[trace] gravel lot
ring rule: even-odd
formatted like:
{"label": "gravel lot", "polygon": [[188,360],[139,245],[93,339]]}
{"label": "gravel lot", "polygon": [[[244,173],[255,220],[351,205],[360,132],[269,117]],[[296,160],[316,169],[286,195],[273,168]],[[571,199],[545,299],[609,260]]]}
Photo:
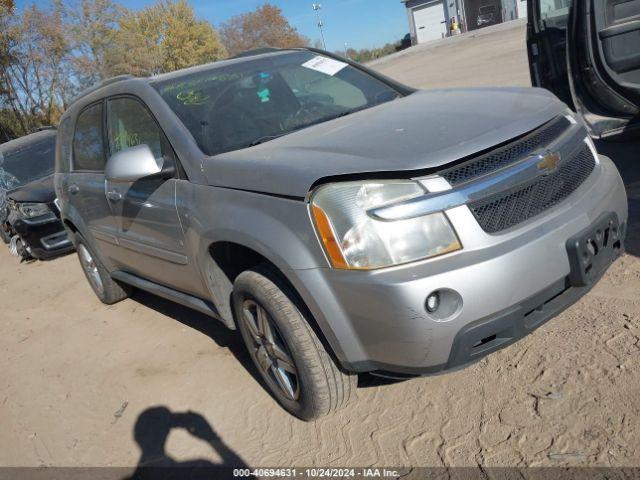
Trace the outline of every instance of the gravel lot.
{"label": "gravel lot", "polygon": [[[632,162],[638,147],[614,146],[603,147],[619,163],[629,190],[632,216],[628,254],[614,264],[601,283],[579,303],[519,343],[457,373],[384,385],[370,378],[361,379],[362,387],[346,411],[314,423],[303,423],[286,414],[261,387],[238,338],[207,317],[144,293],[109,308],[99,303],[84,278],[74,255],[47,262],[21,264],[0,247],[0,298],[3,304],[0,344],[0,466],[134,466],[141,460],[164,455],[179,462],[201,457],[215,463],[242,461],[251,466],[476,466],[558,466],[631,466],[640,464],[640,245],[639,224],[640,174]],[[529,85],[522,22],[479,35],[412,49],[375,65],[379,70],[415,86]],[[186,418],[174,414],[190,411],[192,423],[207,421],[219,438],[208,443],[180,428]]]}

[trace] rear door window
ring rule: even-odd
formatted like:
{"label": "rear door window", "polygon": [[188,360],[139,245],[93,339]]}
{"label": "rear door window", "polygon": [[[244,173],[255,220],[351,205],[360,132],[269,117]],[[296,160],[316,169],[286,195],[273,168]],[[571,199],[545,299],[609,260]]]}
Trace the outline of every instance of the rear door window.
{"label": "rear door window", "polygon": [[102,129],[102,102],[89,107],[80,113],[77,120],[73,144],[73,169],[77,171],[96,171],[100,172],[104,170],[105,162],[105,158]]}

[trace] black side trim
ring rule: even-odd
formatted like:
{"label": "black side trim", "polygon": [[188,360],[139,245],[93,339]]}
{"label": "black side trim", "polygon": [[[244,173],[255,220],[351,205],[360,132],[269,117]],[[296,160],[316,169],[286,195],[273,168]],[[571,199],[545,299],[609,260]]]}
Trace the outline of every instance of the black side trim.
{"label": "black side trim", "polygon": [[117,280],[169,300],[193,309],[212,317],[218,320],[222,320],[216,307],[209,301],[201,299],[186,293],[180,292],[160,284],[153,282],[123,271],[116,271],[111,273],[111,277]]}
{"label": "black side trim", "polygon": [[296,201],[304,201],[304,197],[286,195],[260,191],[247,189],[238,188],[225,186],[212,185],[211,187],[224,189],[229,190],[246,192],[278,198]]}

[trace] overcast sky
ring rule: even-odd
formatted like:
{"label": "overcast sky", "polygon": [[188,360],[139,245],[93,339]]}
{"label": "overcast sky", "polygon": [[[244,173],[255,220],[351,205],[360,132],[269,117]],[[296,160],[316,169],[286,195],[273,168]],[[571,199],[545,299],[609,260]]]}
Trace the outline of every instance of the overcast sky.
{"label": "overcast sky", "polygon": [[[404,6],[399,0],[317,0],[322,4],[321,16],[325,26],[325,37],[328,50],[343,50],[345,42],[351,47],[356,49],[378,47],[390,42],[398,40],[409,31]],[[193,7],[198,17],[206,19],[217,26],[232,16],[252,10],[264,2],[261,0],[188,0],[189,4]],[[299,32],[311,39],[312,43],[320,38],[315,13],[312,8],[313,1],[301,0],[274,0],[270,2],[280,7],[291,24],[297,28]],[[138,9],[154,3],[154,0],[115,0],[131,9]],[[18,8],[35,3],[43,3],[35,0],[16,0]]]}

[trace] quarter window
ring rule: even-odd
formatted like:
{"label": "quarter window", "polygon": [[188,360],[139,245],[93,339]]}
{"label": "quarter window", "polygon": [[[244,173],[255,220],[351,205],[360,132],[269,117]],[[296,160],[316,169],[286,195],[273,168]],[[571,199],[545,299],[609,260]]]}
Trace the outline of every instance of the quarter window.
{"label": "quarter window", "polygon": [[135,146],[145,144],[150,148],[156,158],[163,157],[163,134],[158,126],[145,107],[139,101],[129,98],[119,98],[108,101],[108,134],[110,151],[112,155],[117,152]]}
{"label": "quarter window", "polygon": [[105,163],[104,149],[101,124],[102,114],[102,103],[91,106],[83,111],[79,116],[77,121],[73,144],[73,166],[74,170],[103,171]]}

